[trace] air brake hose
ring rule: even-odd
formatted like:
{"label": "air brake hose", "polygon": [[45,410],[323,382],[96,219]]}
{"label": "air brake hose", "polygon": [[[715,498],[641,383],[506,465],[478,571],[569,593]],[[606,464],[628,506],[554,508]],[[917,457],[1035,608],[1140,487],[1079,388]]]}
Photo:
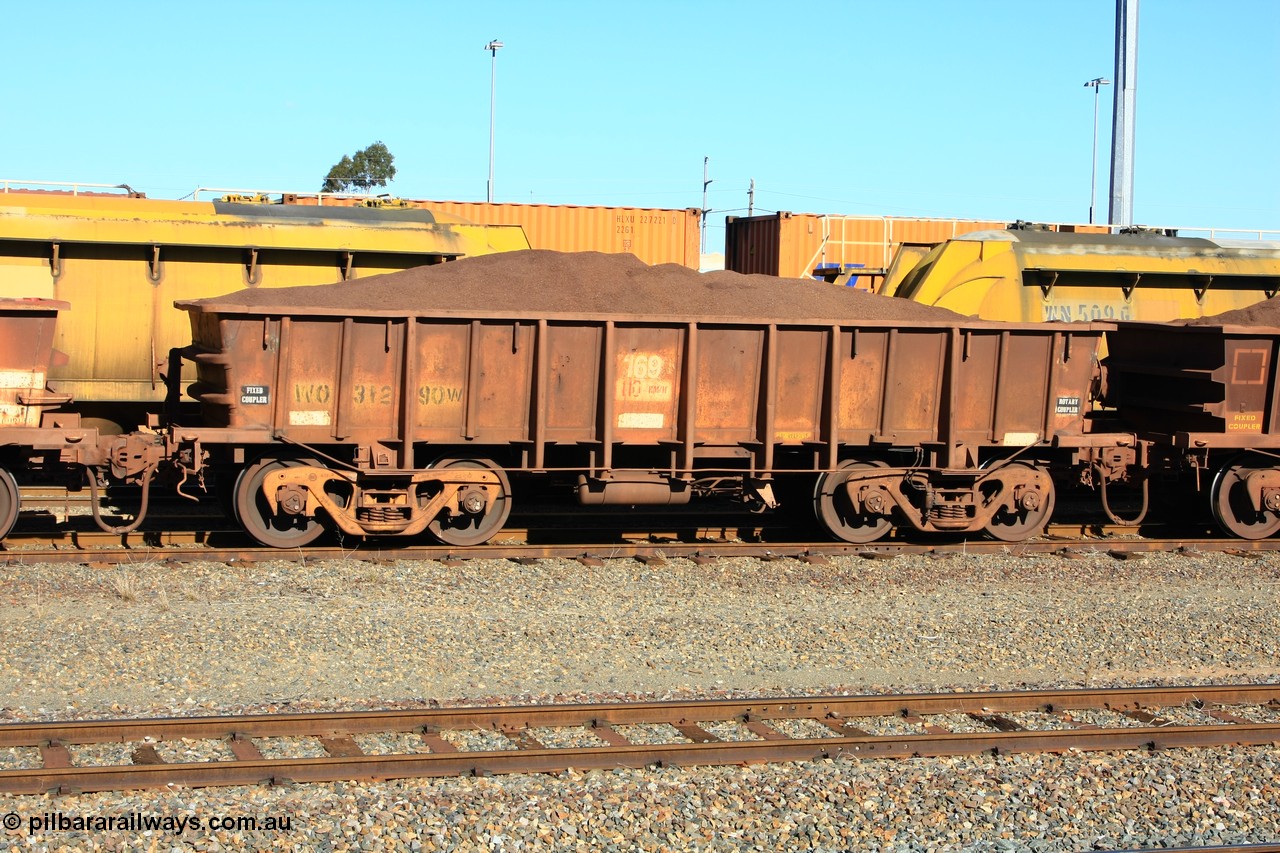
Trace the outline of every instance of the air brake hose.
{"label": "air brake hose", "polygon": [[1137,517],[1131,520],[1126,520],[1119,517],[1110,509],[1107,493],[1107,480],[1104,476],[1100,476],[1100,487],[1101,503],[1104,511],[1108,518],[1114,523],[1121,526],[1136,526],[1144,520],[1149,508],[1149,478],[1142,477],[1142,502],[1141,509]]}
{"label": "air brake hose", "polygon": [[86,466],[85,470],[88,475],[91,493],[91,504],[94,521],[104,532],[122,534],[132,532],[140,526],[146,515],[149,503],[149,491],[152,477],[155,471],[155,466],[150,466],[145,470],[142,481],[142,495],[140,507],[134,521],[127,525],[121,526],[111,526],[104,522],[101,516],[100,502],[97,479],[95,472]]}

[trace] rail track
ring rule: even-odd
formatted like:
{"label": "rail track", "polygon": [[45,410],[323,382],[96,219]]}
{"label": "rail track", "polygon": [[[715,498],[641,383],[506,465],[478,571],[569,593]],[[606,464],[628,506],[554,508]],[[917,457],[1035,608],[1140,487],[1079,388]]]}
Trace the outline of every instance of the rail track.
{"label": "rail track", "polygon": [[1133,528],[1069,525],[1051,525],[1043,537],[1018,543],[976,539],[885,540],[862,545],[797,537],[793,531],[703,521],[679,526],[643,524],[549,531],[511,526],[486,545],[464,546],[385,540],[355,540],[296,549],[276,549],[258,545],[221,519],[212,517],[194,525],[189,518],[166,529],[144,529],[125,534],[106,533],[89,524],[59,525],[57,529],[27,529],[12,533],[0,548],[0,565],[41,563],[238,562],[329,560],[431,560],[448,562],[472,559],[575,559],[590,563],[606,559],[631,558],[653,563],[680,557],[701,561],[746,557],[768,560],[789,557],[817,564],[842,555],[882,560],[901,555],[921,554],[940,558],[964,554],[1019,555],[1057,555],[1067,560],[1105,553],[1118,559],[1140,558],[1147,553],[1179,553],[1191,556],[1211,551],[1254,556],[1280,549],[1280,539],[1244,540],[1211,536],[1207,531],[1193,533],[1154,529],[1139,536]]}
{"label": "rail track", "polygon": [[[1273,843],[1253,843],[1207,846],[1168,848],[1170,847],[1158,848],[1166,853],[1280,853],[1280,842]],[[1128,850],[1117,851],[1114,853],[1141,853],[1157,848],[1137,848]]]}
{"label": "rail track", "polygon": [[373,543],[285,550],[256,546],[238,537],[235,544],[215,545],[180,536],[94,538],[70,536],[55,544],[19,545],[0,550],[0,565],[50,564],[113,564],[215,562],[233,563],[353,560],[369,562],[436,561],[451,565],[467,560],[492,559],[526,560],[569,559],[597,566],[602,560],[632,558],[657,566],[669,559],[684,558],[702,562],[739,558],[770,560],[788,557],[819,565],[841,556],[882,559],[911,554],[942,558],[965,554],[1030,556],[1047,555],[1076,560],[1102,554],[1118,559],[1140,559],[1148,553],[1177,553],[1188,557],[1215,551],[1250,557],[1280,550],[1280,541],[1245,542],[1220,539],[1084,539],[1048,538],[1011,545],[997,542],[878,543],[868,547],[818,542],[764,543],[715,538],[715,531],[699,531],[704,534],[690,541],[639,533],[636,540],[611,542],[589,541],[567,544],[530,544],[518,541],[503,541],[472,547],[424,545],[402,546]]}
{"label": "rail track", "polygon": [[[705,560],[741,557],[767,559],[790,557],[817,563],[837,556],[890,557],[905,554],[951,555],[956,554],[1057,554],[1069,559],[1104,552],[1121,559],[1153,552],[1207,552],[1260,553],[1280,549],[1280,539],[1244,540],[1217,536],[1208,525],[1126,527],[1092,520],[1051,524],[1043,537],[1018,543],[963,538],[887,539],[865,545],[806,538],[805,532],[771,519],[719,512],[684,513],[678,517],[620,512],[596,513],[596,526],[585,528],[580,518],[561,512],[513,513],[512,523],[487,544],[469,547],[394,540],[351,540],[299,549],[271,549],[254,543],[216,508],[174,499],[158,501],[142,529],[128,533],[106,533],[89,519],[87,494],[55,488],[23,488],[23,522],[0,547],[0,564],[97,562],[198,561],[356,560],[575,559],[586,561],[629,557],[654,562],[677,557]],[[114,518],[128,518],[129,494],[106,508]]]}
{"label": "rail track", "polygon": [[923,555],[941,559],[966,554],[1029,556],[1051,555],[1066,559],[1079,559],[1104,554],[1116,559],[1140,559],[1149,553],[1175,553],[1190,557],[1216,551],[1241,556],[1260,556],[1280,549],[1280,540],[1247,542],[1231,539],[1109,539],[1047,538],[1014,544],[986,541],[936,542],[931,543],[887,542],[865,547],[827,542],[752,542],[717,537],[717,531],[707,530],[690,539],[668,538],[640,532],[632,539],[609,542],[596,539],[567,544],[531,544],[520,541],[498,541],[481,546],[395,545],[384,543],[355,543],[349,546],[314,546],[303,549],[276,549],[257,546],[237,535],[232,543],[216,545],[199,537],[169,536],[90,537],[68,536],[56,543],[22,545],[23,537],[0,551],[0,565],[26,565],[38,563],[108,565],[154,563],[177,565],[193,562],[251,563],[350,560],[378,563],[398,561],[435,561],[454,566],[467,560],[496,559],[516,560],[569,559],[595,566],[608,559],[632,558],[656,566],[669,559],[686,558],[699,563],[738,558],[769,560],[790,558],[821,565],[837,557],[888,559],[902,555]]}
{"label": "rail track", "polygon": [[[0,792],[13,794],[68,793],[181,785],[197,787],[544,772],[625,767],[715,765],[849,758],[867,759],[1082,750],[1120,750],[1280,743],[1280,684],[858,696],[466,708],[7,724],[0,727],[0,747],[29,751],[39,766],[0,770]],[[77,754],[89,744],[121,743],[130,760],[96,766],[79,763]],[[188,747],[202,741],[221,755],[213,760],[174,760],[174,746]],[[382,752],[388,735],[397,749]]]}
{"label": "rail track", "polygon": [[1162,850],[1162,853],[1280,853],[1280,840],[1273,844],[1231,844],[1213,845],[1213,847],[1162,847],[1158,848],[1148,847],[1126,850],[1115,850],[1115,853],[1147,853],[1147,850]]}

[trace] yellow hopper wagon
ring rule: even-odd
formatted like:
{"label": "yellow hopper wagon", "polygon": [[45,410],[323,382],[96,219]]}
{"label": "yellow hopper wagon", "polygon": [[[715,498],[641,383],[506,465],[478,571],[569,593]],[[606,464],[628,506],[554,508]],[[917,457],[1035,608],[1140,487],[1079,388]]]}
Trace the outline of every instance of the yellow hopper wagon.
{"label": "yellow hopper wagon", "polygon": [[150,200],[135,193],[0,192],[0,298],[46,298],[71,304],[60,320],[54,345],[66,358],[56,361],[49,378],[49,388],[77,399],[96,426],[108,431],[143,422],[146,414],[158,410],[166,392],[161,376],[171,348],[189,343],[189,324],[185,313],[174,308],[174,301],[211,297],[245,289],[332,283],[470,256],[530,248],[522,227],[515,225],[479,225],[455,216],[395,205],[301,205],[259,194],[230,194],[217,201]]}
{"label": "yellow hopper wagon", "polygon": [[1280,291],[1280,243],[1260,240],[1232,240],[1178,237],[1166,232],[1138,231],[1116,234],[1058,232],[1031,227],[974,232],[939,243],[912,270],[886,290],[888,294],[990,320],[1022,322],[1047,321],[1130,321],[1159,322],[1212,315],[1249,306]]}

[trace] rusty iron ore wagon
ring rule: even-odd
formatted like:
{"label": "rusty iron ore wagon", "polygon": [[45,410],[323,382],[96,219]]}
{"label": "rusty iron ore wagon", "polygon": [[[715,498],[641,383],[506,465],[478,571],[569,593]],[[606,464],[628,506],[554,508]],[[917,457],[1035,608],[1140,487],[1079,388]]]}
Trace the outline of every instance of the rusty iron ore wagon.
{"label": "rusty iron ore wagon", "polygon": [[802,494],[830,534],[850,542],[872,542],[899,524],[921,531],[988,534],[1015,541],[1040,531],[1056,502],[1051,468],[1072,463],[1096,443],[1115,444],[1117,437],[1090,435],[1086,418],[1103,327],[1086,324],[1006,324],[958,319],[954,322],[794,321],[445,311],[422,315],[386,311],[239,305],[223,300],[178,303],[191,314],[194,343],[182,353],[197,364],[198,380],[188,393],[201,402],[201,426],[174,433],[217,470],[236,471],[233,507],[240,522],[259,542],[279,546],[303,545],[321,535],[323,518],[348,535],[432,535],[458,545],[485,542],[502,527],[511,509],[513,482],[532,493],[558,482],[582,504],[682,504],[701,494],[727,495],[759,509]]}
{"label": "rusty iron ore wagon", "polygon": [[[1280,384],[1276,373],[1280,354],[1280,329],[1272,325],[1123,323],[1107,335],[1109,354],[1104,361],[1104,381],[1099,395],[1104,403],[1114,408],[1121,427],[1136,434],[1138,446],[1152,449],[1144,467],[1185,471],[1194,476],[1197,488],[1207,489],[1209,507],[1215,521],[1226,532],[1245,539],[1262,539],[1280,532]],[[1273,321],[1274,307],[1267,303],[1255,309],[1258,321]]]}

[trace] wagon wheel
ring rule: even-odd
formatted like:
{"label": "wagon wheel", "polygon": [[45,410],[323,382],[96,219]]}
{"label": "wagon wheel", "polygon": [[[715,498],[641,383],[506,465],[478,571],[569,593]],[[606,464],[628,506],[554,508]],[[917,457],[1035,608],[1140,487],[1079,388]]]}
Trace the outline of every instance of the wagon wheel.
{"label": "wagon wheel", "polygon": [[984,529],[992,538],[1006,542],[1018,542],[1040,533],[1051,516],[1056,500],[1055,490],[1051,478],[1043,468],[1023,462],[1011,462],[1005,467],[1009,469],[1020,468],[1039,473],[1044,488],[1026,491],[1020,501],[1022,505],[1014,512],[1004,506],[995,513]]}
{"label": "wagon wheel", "polygon": [[324,528],[315,517],[272,512],[271,506],[262,491],[263,483],[268,474],[288,467],[319,466],[315,460],[303,458],[282,458],[264,457],[240,472],[235,485],[235,516],[249,535],[263,545],[279,548],[303,547],[312,543],[324,532]]}
{"label": "wagon wheel", "polygon": [[1210,507],[1217,523],[1227,533],[1245,539],[1253,540],[1266,538],[1280,530],[1280,515],[1265,509],[1261,512],[1255,511],[1246,491],[1245,480],[1252,471],[1264,469],[1249,467],[1239,461],[1245,457],[1239,457],[1219,470],[1213,481],[1210,494]]}
{"label": "wagon wheel", "polygon": [[448,545],[469,546],[481,544],[488,541],[502,529],[511,511],[510,483],[502,468],[489,460],[442,458],[429,465],[431,469],[456,468],[491,471],[500,480],[497,486],[474,485],[464,486],[460,496],[461,512],[442,511],[427,525],[430,532],[441,542]]}
{"label": "wagon wheel", "polygon": [[823,474],[818,478],[814,493],[814,508],[817,519],[827,531],[837,538],[854,543],[869,543],[881,538],[891,529],[892,523],[888,515],[858,511],[853,506],[846,491],[843,487],[853,472],[888,467],[884,462],[850,462],[840,464],[840,470]]}
{"label": "wagon wheel", "polygon": [[0,467],[0,540],[7,536],[13,527],[17,519],[20,506],[20,491],[15,479],[8,470]]}

